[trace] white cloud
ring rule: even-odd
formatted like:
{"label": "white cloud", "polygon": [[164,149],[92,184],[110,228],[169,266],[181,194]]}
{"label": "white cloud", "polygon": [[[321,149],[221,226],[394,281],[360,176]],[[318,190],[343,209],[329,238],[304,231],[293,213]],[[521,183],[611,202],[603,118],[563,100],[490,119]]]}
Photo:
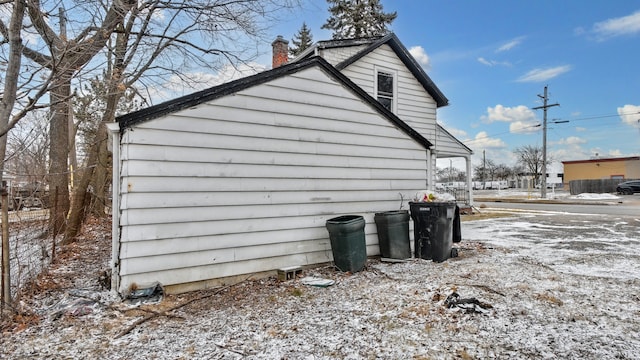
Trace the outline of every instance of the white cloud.
{"label": "white cloud", "polygon": [[626,16],[610,19],[594,24],[593,28],[593,32],[596,36],[598,40],[605,40],[612,37],[640,33],[640,11],[636,11],[635,13]]}
{"label": "white cloud", "polygon": [[506,66],[511,66],[511,63],[504,61],[502,62],[494,60],[488,60],[483,57],[480,57],[476,60],[479,62],[484,65],[491,66],[499,65]]}
{"label": "white cloud", "polygon": [[518,37],[500,46],[496,51],[497,52],[501,52],[508,51],[521,44],[524,37]]}
{"label": "white cloud", "polygon": [[531,133],[539,131],[539,126],[540,122],[536,117],[534,111],[523,105],[521,105],[514,107],[507,107],[499,104],[492,108],[491,107],[487,108],[487,115],[480,116],[483,123],[506,122],[510,123],[509,126],[509,131],[512,133]]}
{"label": "white cloud", "polygon": [[612,157],[612,158],[625,156],[625,154],[618,149],[612,149],[607,152],[607,157]]}
{"label": "white cloud", "polygon": [[485,131],[481,131],[476,135],[474,139],[465,141],[465,143],[469,143],[470,147],[477,149],[500,148],[506,148],[507,146],[501,139],[495,138],[491,138]]}
{"label": "white cloud", "polygon": [[583,132],[587,131],[587,128],[583,127],[577,127],[574,129],[578,132]]}
{"label": "white cloud", "polygon": [[430,57],[427,54],[424,49],[420,46],[414,46],[409,49],[410,54],[417,60],[419,64],[420,64],[427,70],[431,69]]}
{"label": "white cloud", "polygon": [[556,77],[571,70],[573,66],[569,65],[560,66],[549,68],[540,68],[534,69],[522,76],[516,81],[520,82],[542,82]]}
{"label": "white cloud", "polygon": [[530,109],[524,105],[520,105],[515,107],[506,107],[500,104],[499,104],[492,108],[490,107],[487,108],[487,115],[482,115],[481,120],[485,123],[491,123],[499,121],[504,122],[516,122],[514,121],[528,122],[537,121],[535,113]]}
{"label": "white cloud", "polygon": [[252,75],[265,70],[266,66],[255,63],[237,65],[236,67],[229,65],[224,66],[218,73],[208,73],[198,72],[182,74],[181,76],[173,76],[167,81],[153,91],[152,89],[148,89],[153,103],[155,103],[205,89],[248,76]]}
{"label": "white cloud", "polygon": [[534,133],[540,131],[540,123],[537,121],[515,121],[510,124],[509,129],[511,133],[523,134],[530,133]]}
{"label": "white cloud", "polygon": [[617,110],[618,114],[621,118],[624,123],[631,126],[636,127],[640,127],[640,106],[632,105],[627,104],[622,107],[618,107]]}
{"label": "white cloud", "polygon": [[554,144],[563,145],[575,145],[584,144],[588,141],[584,139],[579,137],[573,136],[572,136],[565,138],[561,139],[556,142],[554,142]]}
{"label": "white cloud", "polygon": [[468,136],[467,132],[463,130],[454,128],[451,128],[447,127],[446,130],[452,135],[457,138],[463,138]]}
{"label": "white cloud", "polygon": [[481,63],[488,66],[493,66],[493,63],[491,61],[484,59],[486,58],[480,57],[476,60]]}

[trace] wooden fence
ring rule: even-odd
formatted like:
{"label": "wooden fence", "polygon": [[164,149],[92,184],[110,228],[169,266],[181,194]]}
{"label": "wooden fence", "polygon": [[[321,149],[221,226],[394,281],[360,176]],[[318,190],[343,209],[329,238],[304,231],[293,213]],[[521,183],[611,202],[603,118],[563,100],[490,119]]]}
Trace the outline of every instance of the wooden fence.
{"label": "wooden fence", "polygon": [[573,180],[569,182],[569,189],[571,195],[575,195],[583,193],[615,193],[617,185],[623,182],[632,180],[634,179],[615,180],[617,179],[596,179],[592,180]]}

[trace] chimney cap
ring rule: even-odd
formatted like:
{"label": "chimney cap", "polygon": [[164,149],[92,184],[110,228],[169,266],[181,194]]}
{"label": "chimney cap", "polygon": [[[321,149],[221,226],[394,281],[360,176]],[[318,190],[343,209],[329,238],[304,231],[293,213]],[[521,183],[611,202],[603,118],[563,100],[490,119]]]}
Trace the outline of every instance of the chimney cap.
{"label": "chimney cap", "polygon": [[288,40],[284,39],[285,38],[281,35],[277,35],[277,37],[272,43],[272,45],[275,45],[277,43],[281,43],[288,44],[289,42]]}

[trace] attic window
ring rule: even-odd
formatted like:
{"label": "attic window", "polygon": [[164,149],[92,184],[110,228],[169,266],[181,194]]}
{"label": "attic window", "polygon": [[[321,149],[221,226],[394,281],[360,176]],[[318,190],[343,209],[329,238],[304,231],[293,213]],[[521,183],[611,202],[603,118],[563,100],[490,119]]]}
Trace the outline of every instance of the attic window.
{"label": "attic window", "polygon": [[391,111],[394,111],[394,74],[389,72],[381,71],[377,71],[377,100],[386,108]]}

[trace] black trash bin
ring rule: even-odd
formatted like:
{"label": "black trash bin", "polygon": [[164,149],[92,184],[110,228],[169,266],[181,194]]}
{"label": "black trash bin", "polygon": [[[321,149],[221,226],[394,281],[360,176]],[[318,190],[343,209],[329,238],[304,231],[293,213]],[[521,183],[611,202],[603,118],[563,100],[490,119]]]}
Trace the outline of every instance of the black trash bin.
{"label": "black trash bin", "polygon": [[397,211],[391,211],[376,213],[374,217],[377,229],[381,257],[395,259],[406,259],[411,257],[411,252],[409,236],[409,214],[407,210],[399,210]]}
{"label": "black trash bin", "polygon": [[342,271],[347,272],[357,272],[362,270],[366,263],[366,245],[364,229],[365,224],[364,217],[357,215],[346,215],[327,220],[326,226],[330,236],[331,245],[335,266]]}
{"label": "black trash bin", "polygon": [[453,237],[453,226],[456,204],[453,202],[410,202],[411,217],[414,222],[414,238],[415,254],[416,258],[431,259],[436,262],[441,262],[446,260],[451,257]]}

